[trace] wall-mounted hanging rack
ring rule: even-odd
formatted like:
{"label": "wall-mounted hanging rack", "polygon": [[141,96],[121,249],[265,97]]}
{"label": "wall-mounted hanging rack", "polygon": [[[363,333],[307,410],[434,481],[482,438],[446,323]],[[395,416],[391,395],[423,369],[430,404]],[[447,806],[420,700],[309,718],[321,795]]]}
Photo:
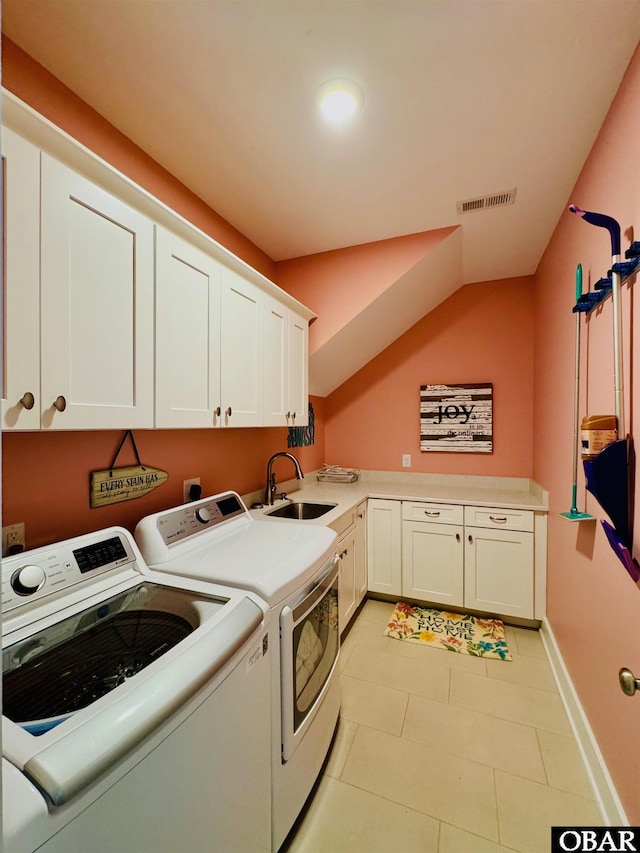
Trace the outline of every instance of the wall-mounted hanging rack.
{"label": "wall-mounted hanging rack", "polygon": [[613,302],[614,384],[614,393],[617,439],[600,451],[596,457],[583,461],[587,489],[598,501],[613,523],[602,519],[602,525],[610,545],[635,583],[640,579],[640,565],[632,556],[633,531],[634,457],[632,437],[626,434],[624,411],[621,303],[621,284],[634,275],[640,266],[640,243],[635,241],[625,253],[626,261],[620,261],[620,225],[615,219],[600,213],[585,211],[572,204],[568,209],[590,224],[608,229],[610,235],[612,262],[606,278],[599,280],[594,290],[579,298],[573,310],[589,312],[611,293]]}
{"label": "wall-mounted hanging rack", "polygon": [[614,263],[606,276],[599,279],[595,284],[592,290],[582,295],[577,301],[573,308],[573,312],[589,313],[612,293],[613,283],[613,274],[617,273],[620,277],[620,284],[624,284],[629,279],[640,269],[640,241],[635,241],[625,252],[625,257],[629,260]]}

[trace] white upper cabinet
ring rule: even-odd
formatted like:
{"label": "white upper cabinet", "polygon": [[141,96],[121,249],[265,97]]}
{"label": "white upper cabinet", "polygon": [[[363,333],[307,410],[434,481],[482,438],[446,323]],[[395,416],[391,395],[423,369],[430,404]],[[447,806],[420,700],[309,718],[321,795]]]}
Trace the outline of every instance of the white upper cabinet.
{"label": "white upper cabinet", "polygon": [[154,277],[153,250],[153,222],[59,162],[42,153],[41,194],[41,424],[43,428],[73,429],[153,427],[153,297]]}
{"label": "white upper cabinet", "polygon": [[1,142],[5,195],[4,220],[4,273],[5,309],[3,313],[3,346],[4,366],[2,400],[2,428],[26,430],[40,428],[40,261],[39,257],[40,181],[40,152],[35,146],[3,127]]}
{"label": "white upper cabinet", "polygon": [[209,256],[162,228],[158,228],[156,242],[156,427],[210,427],[220,422],[220,264]]}
{"label": "white upper cabinet", "polygon": [[308,322],[278,301],[266,296],[264,318],[264,421],[266,425],[281,426],[305,426],[308,422]]}
{"label": "white upper cabinet", "polygon": [[308,321],[314,314],[230,252],[5,91],[3,106],[2,150],[5,188],[4,243],[5,310],[3,336],[2,429],[104,429],[304,425],[307,421]]}
{"label": "white upper cabinet", "polygon": [[222,425],[236,427],[263,425],[263,308],[264,292],[234,271],[223,266],[221,270],[221,318],[220,341],[221,376],[221,413]]}
{"label": "white upper cabinet", "polygon": [[289,403],[288,401],[289,426],[306,426],[308,422],[308,321],[290,310],[289,315],[288,385]]}

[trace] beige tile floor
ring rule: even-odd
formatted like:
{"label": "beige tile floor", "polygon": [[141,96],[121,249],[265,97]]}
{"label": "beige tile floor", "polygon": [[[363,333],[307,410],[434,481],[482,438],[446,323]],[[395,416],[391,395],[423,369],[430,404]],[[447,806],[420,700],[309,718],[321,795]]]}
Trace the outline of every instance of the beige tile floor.
{"label": "beige tile floor", "polygon": [[369,853],[399,851],[410,853],[549,853],[551,825],[600,825],[602,821],[537,631],[506,626],[512,662],[489,661],[390,639],[382,635],[394,605],[368,599],[344,641],[341,653],[342,713],[333,747],[312,799],[282,850],[288,853]]}

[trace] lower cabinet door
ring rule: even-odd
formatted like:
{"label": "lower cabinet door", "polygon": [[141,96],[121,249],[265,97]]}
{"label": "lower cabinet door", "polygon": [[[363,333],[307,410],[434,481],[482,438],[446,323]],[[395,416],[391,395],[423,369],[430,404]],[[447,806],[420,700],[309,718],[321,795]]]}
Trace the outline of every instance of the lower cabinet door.
{"label": "lower cabinet door", "polygon": [[356,533],[353,531],[339,540],[337,548],[340,559],[339,574],[338,619],[340,634],[345,630],[359,603],[357,598],[356,565]]}
{"label": "lower cabinet door", "polygon": [[507,616],[513,616],[530,619],[534,618],[534,556],[533,533],[526,532],[465,527],[465,582],[464,603],[467,607]]}
{"label": "lower cabinet door", "polygon": [[402,557],[403,573],[402,592],[403,596],[456,607],[463,605],[464,561],[463,526],[446,524],[404,521],[402,527]]}
{"label": "lower cabinet door", "polygon": [[369,499],[367,511],[367,557],[368,587],[369,591],[392,595],[401,595],[402,591],[401,509],[401,501],[383,499]]}

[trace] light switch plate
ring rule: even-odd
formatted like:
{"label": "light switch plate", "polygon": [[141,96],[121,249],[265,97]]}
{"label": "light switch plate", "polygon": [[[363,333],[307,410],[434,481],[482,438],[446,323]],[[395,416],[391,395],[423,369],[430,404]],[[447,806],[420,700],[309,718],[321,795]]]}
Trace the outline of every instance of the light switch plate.
{"label": "light switch plate", "polygon": [[411,455],[409,454],[403,454],[402,457],[402,467],[411,467]]}

